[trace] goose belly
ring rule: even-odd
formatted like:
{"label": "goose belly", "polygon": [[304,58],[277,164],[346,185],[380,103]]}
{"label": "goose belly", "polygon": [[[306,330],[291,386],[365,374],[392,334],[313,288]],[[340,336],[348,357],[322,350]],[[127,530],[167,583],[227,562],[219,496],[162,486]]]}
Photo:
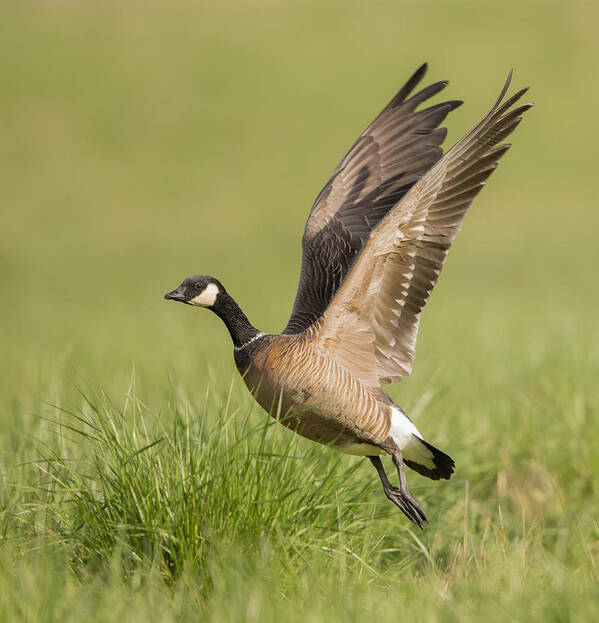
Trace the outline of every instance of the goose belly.
{"label": "goose belly", "polygon": [[385,453],[370,441],[376,443],[386,438],[390,424],[386,414],[387,406],[379,404],[375,397],[354,378],[337,366],[331,366],[332,370],[319,370],[320,374],[310,373],[305,361],[303,366],[282,366],[276,367],[258,365],[255,361],[241,372],[247,388],[262,408],[286,427],[311,440],[328,445],[342,452],[362,456]]}

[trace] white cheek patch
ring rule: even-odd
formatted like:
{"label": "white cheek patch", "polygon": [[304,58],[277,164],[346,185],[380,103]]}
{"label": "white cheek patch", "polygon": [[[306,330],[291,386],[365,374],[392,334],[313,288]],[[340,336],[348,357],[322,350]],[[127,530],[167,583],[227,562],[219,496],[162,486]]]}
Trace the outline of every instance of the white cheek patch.
{"label": "white cheek patch", "polygon": [[189,303],[196,306],[207,307],[211,307],[215,303],[219,290],[218,286],[211,282],[201,293],[189,300]]}

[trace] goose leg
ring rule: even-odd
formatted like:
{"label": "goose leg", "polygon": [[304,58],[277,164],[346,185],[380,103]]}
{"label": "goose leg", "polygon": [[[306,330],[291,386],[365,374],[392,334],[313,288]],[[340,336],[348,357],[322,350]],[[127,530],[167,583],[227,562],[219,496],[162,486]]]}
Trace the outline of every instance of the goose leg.
{"label": "goose leg", "polygon": [[404,498],[408,503],[420,516],[423,521],[429,521],[425,511],[408,486],[405,471],[404,461],[401,452],[397,452],[392,455],[393,462],[397,469],[400,481],[400,490]]}
{"label": "goose leg", "polygon": [[381,460],[379,456],[370,456],[368,457],[377,471],[387,498],[399,507],[400,509],[408,518],[422,529],[423,527],[423,522],[428,520],[425,511],[409,489],[407,485],[403,463],[403,459],[399,453],[399,459],[396,459],[396,455],[393,455],[393,460],[398,470],[400,478],[400,488],[394,487],[388,479]]}

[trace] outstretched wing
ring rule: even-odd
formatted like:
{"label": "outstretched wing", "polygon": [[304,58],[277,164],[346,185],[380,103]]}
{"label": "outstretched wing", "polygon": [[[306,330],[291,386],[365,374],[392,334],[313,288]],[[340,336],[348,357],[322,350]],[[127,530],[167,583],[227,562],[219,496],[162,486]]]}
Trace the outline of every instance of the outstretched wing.
{"label": "outstretched wing", "polygon": [[[511,80],[511,73],[497,101],[488,114],[435,165],[426,174],[376,228],[345,281],[319,322],[306,335],[322,353],[341,361],[368,385],[373,385],[373,375],[382,383],[399,381],[410,373],[414,356],[420,314],[437,280],[449,249],[460,227],[465,212],[510,145],[501,143],[516,127],[531,103],[513,107],[528,89],[522,89],[506,101],[502,102]],[[341,342],[354,343],[357,356],[352,359],[347,357]],[[376,375],[364,372],[376,369]]]}
{"label": "outstretched wing", "polygon": [[446,129],[438,127],[450,111],[460,105],[462,101],[447,101],[416,112],[418,105],[435,95],[447,85],[446,81],[434,83],[406,100],[424,75],[428,66],[424,63],[379,115],[361,135],[343,159],[315,201],[306,224],[302,244],[303,253],[299,285],[291,316],[284,333],[300,333],[319,319],[345,278],[353,262],[364,246],[372,230],[413,185],[442,155],[441,145],[446,135]]}

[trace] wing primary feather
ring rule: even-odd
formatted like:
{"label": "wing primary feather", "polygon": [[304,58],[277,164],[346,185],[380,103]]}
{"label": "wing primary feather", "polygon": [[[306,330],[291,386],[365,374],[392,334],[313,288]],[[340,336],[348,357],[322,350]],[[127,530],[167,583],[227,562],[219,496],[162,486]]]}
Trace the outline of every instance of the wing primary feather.
{"label": "wing primary feather", "polygon": [[[516,104],[528,89],[520,89],[504,101],[512,78],[510,71],[499,97],[488,112],[466,135],[426,172],[386,214],[370,234],[368,241],[318,323],[318,329],[311,333],[311,340],[317,349],[323,334],[333,344],[337,329],[349,338],[353,327],[360,326],[360,333],[352,338],[352,343],[358,343],[360,336],[373,347],[360,349],[359,363],[348,360],[344,351],[344,363],[357,375],[374,365],[378,383],[398,381],[410,373],[414,357],[420,314],[436,283],[448,252],[461,226],[464,214],[474,198],[481,190],[511,144],[501,142],[514,131],[532,104]],[[444,130],[439,128],[428,131],[427,140],[444,138]],[[372,384],[372,376],[363,376],[362,383]],[[437,86],[432,85],[420,92],[433,92]],[[437,114],[427,109],[423,116]],[[334,349],[328,351],[327,356],[335,356]],[[419,98],[417,93],[409,101]]]}
{"label": "wing primary feather", "polygon": [[447,81],[440,81],[427,86],[412,95],[426,73],[426,63],[419,67],[385,107],[363,132],[339,164],[325,186],[318,195],[308,218],[302,240],[302,262],[298,289],[290,319],[283,333],[298,333],[305,330],[321,317],[365,245],[371,232],[418,181],[444,155],[440,146],[446,136],[446,130],[439,127],[450,111],[462,104],[461,100],[451,100],[419,110],[419,106],[445,88]]}
{"label": "wing primary feather", "polygon": [[402,103],[405,99],[422,79],[426,73],[429,64],[425,62],[421,65],[405,84],[392,99],[389,103],[383,110],[384,112]]}

